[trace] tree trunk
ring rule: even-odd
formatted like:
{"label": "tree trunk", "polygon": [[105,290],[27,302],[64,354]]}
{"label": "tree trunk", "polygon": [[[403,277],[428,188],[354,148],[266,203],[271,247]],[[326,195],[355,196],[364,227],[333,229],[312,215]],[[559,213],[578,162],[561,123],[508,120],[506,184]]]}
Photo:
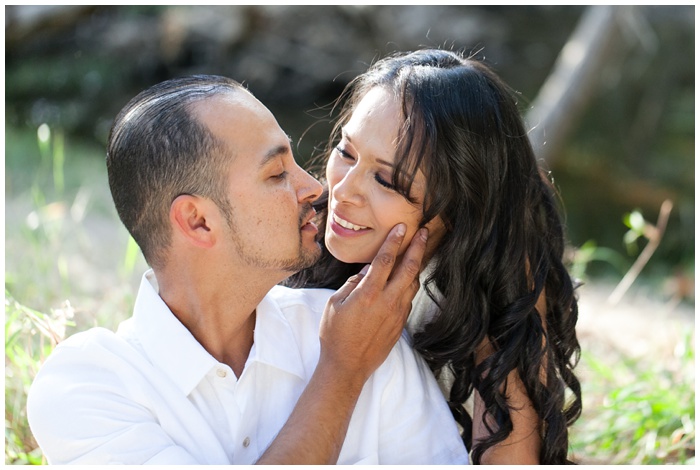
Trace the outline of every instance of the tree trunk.
{"label": "tree trunk", "polygon": [[590,6],[583,14],[579,23],[557,58],[554,69],[541,88],[526,117],[530,140],[538,158],[548,163],[556,159],[562,147],[582,113],[595,94],[596,89],[600,82],[600,73],[609,58],[612,44],[620,35],[619,21],[618,16],[624,7],[612,6]]}

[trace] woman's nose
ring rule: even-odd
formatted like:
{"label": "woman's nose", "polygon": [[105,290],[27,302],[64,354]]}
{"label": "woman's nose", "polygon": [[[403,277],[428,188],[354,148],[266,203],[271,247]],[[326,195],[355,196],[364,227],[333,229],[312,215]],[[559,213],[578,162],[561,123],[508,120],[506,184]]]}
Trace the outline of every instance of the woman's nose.
{"label": "woman's nose", "polygon": [[338,179],[336,184],[331,189],[331,195],[337,202],[346,202],[360,205],[364,200],[364,190],[362,176],[358,170],[354,167],[349,169]]}

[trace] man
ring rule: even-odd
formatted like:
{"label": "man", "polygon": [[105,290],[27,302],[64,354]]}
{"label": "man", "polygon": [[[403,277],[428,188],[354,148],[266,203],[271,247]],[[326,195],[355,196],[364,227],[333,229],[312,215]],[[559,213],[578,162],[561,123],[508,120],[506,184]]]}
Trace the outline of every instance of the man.
{"label": "man", "polygon": [[222,77],[198,76],[164,82],[139,94],[118,115],[110,133],[107,160],[110,187],[120,218],[141,248],[152,269],[144,275],[132,316],[114,333],[98,328],[75,335],[59,345],[40,371],[28,395],[28,417],[33,432],[50,463],[196,464],[263,463],[466,463],[466,454],[454,422],[428,369],[404,341],[397,342],[417,286],[415,279],[428,235],[417,236],[392,274],[392,268],[406,228],[396,227],[365,275],[355,276],[335,294],[325,290],[292,290],[276,285],[292,273],[315,262],[319,254],[311,204],[320,194],[322,186],[295,163],[288,139],[270,112],[238,83]]}

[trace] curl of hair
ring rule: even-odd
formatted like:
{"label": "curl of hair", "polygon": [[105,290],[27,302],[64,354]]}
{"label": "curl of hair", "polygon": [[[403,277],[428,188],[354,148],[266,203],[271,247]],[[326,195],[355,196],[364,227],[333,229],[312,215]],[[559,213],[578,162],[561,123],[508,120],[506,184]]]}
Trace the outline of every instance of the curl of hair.
{"label": "curl of hair", "polygon": [[[367,72],[354,79],[340,98],[344,103],[328,145],[331,150],[339,138],[339,132],[367,91],[378,85],[393,93],[403,106],[404,125],[400,129],[393,183],[408,200],[412,176],[420,169],[427,179],[423,224],[439,215],[448,229],[432,258],[434,268],[425,281],[426,292],[438,303],[439,313],[423,330],[413,334],[414,347],[424,357],[436,375],[447,366],[456,376],[447,400],[454,416],[463,428],[463,440],[478,464],[486,450],[507,438],[513,427],[506,390],[508,374],[517,373],[541,422],[541,464],[568,463],[568,428],[581,414],[581,389],[573,370],[581,348],[576,337],[577,305],[572,281],[562,261],[565,244],[564,228],[559,214],[555,190],[539,170],[512,91],[483,63],[446,50],[422,50],[388,57],[373,64]],[[298,274],[287,283],[293,286],[340,287],[349,275],[356,273],[362,265],[345,265],[325,251],[319,264]],[[472,420],[463,405],[475,390],[482,396],[486,412],[483,418],[489,432],[488,438],[472,443]],[[476,350],[485,339],[491,342],[494,352],[477,365]],[[316,203],[320,224],[324,224],[327,213],[327,196]],[[534,307],[542,294],[546,299],[546,312],[540,312]],[[439,304],[435,290],[443,295]]]}

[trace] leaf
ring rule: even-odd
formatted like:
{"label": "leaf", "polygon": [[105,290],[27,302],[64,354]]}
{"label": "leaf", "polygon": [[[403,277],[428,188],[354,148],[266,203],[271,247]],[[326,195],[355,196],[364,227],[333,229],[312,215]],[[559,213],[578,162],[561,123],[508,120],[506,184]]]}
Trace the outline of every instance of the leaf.
{"label": "leaf", "polygon": [[639,210],[635,210],[630,213],[625,214],[623,220],[624,224],[634,231],[637,232],[641,235],[643,232],[646,222],[644,218]]}
{"label": "leaf", "polygon": [[624,244],[629,245],[635,242],[641,235],[637,232],[633,230],[629,230],[624,234],[623,238]]}

